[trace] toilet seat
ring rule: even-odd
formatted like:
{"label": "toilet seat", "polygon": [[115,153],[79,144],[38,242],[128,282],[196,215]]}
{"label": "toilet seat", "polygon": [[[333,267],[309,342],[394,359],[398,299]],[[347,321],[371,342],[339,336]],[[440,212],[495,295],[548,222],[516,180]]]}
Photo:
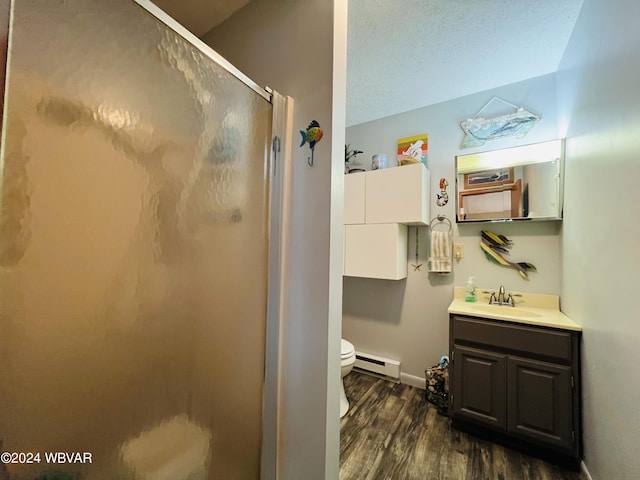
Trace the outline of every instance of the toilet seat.
{"label": "toilet seat", "polygon": [[355,355],[355,349],[353,345],[349,341],[342,339],[341,340],[341,359],[344,359]]}

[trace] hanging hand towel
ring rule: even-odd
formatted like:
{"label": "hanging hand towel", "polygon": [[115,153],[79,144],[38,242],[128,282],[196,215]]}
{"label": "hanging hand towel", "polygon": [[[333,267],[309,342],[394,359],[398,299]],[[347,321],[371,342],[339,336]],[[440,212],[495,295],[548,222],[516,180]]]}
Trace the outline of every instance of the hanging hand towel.
{"label": "hanging hand towel", "polygon": [[452,269],[452,264],[451,231],[433,231],[432,229],[431,235],[429,265],[429,272],[450,273]]}

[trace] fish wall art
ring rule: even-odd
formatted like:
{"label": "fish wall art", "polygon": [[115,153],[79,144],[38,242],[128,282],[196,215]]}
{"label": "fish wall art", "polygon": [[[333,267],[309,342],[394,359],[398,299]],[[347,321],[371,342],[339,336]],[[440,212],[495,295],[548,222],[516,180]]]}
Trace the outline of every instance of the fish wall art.
{"label": "fish wall art", "polygon": [[499,265],[517,270],[522,278],[528,279],[528,272],[533,271],[537,271],[536,266],[529,262],[512,262],[503,257],[511,252],[508,250],[512,247],[513,242],[503,235],[496,234],[487,230],[482,230],[480,246],[488,260]]}
{"label": "fish wall art", "polygon": [[[540,117],[522,107],[516,106],[497,97],[493,97],[476,115],[474,118],[468,118],[460,123],[465,135],[461,144],[461,148],[469,148],[483,145],[487,141],[513,136],[520,138],[524,137],[539,121]],[[494,101],[498,101],[517,110],[513,113],[487,118],[479,115]]]}
{"label": "fish wall art", "polygon": [[312,120],[308,127],[307,127],[306,131],[300,130],[300,133],[302,137],[302,141],[300,145],[301,148],[307,143],[311,150],[311,157],[308,157],[308,162],[309,166],[313,166],[314,158],[314,150],[317,143],[322,139],[323,135],[323,131],[319,124],[316,120]]}

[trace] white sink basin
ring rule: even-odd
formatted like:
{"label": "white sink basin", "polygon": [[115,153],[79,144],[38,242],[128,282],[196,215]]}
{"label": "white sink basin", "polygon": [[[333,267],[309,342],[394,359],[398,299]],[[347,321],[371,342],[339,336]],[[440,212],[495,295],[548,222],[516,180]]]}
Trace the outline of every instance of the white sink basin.
{"label": "white sink basin", "polygon": [[497,305],[488,305],[473,305],[473,309],[481,312],[497,314],[498,315],[505,315],[513,317],[541,317],[541,314],[536,312],[518,307],[513,307]]}

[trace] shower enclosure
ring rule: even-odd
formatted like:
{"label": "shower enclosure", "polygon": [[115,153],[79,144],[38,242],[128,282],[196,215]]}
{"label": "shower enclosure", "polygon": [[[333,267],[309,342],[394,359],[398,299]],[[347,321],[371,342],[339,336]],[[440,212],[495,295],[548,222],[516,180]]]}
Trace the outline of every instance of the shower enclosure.
{"label": "shower enclosure", "polygon": [[0,479],[254,479],[271,477],[274,471],[276,406],[273,355],[277,341],[277,284],[279,187],[272,140],[283,127],[279,120],[283,98],[254,84],[146,0],[12,0],[0,176],[0,451],[9,453],[0,465]]}

